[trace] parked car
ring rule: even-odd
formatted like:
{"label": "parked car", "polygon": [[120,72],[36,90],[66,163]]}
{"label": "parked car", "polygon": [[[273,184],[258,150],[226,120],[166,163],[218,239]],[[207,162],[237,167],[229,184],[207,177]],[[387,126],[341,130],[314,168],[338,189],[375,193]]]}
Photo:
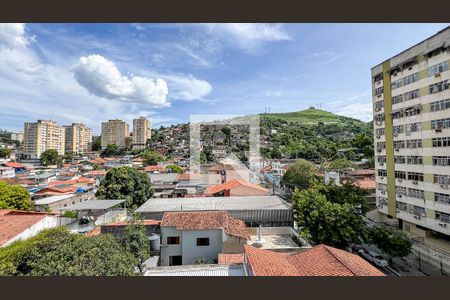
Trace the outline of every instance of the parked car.
{"label": "parked car", "polygon": [[361,249],[357,251],[361,256],[368,260],[372,262],[376,265],[381,267],[385,267],[388,266],[388,262],[381,254],[365,249]]}

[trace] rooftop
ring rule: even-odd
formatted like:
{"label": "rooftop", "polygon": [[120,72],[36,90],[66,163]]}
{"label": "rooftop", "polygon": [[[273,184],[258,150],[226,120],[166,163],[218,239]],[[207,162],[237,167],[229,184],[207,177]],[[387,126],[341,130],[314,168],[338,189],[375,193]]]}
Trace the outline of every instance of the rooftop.
{"label": "rooftop", "polygon": [[86,210],[105,210],[113,207],[126,201],[124,200],[92,200],[90,201],[80,202],[73,205],[62,208],[62,210],[69,210],[73,211]]}
{"label": "rooftop", "polygon": [[199,265],[177,266],[150,268],[145,272],[145,276],[245,276],[245,271],[243,265],[219,265],[216,264],[212,265]]}
{"label": "rooftop", "polygon": [[239,264],[244,262],[244,255],[243,253],[237,254],[231,254],[219,253],[218,258],[218,264],[223,265],[235,264]]}
{"label": "rooftop", "polygon": [[44,205],[53,203],[67,199],[73,197],[73,194],[68,194],[70,195],[61,195],[51,196],[36,200],[34,200],[34,204],[37,205]]}
{"label": "rooftop", "polygon": [[208,194],[215,194],[222,191],[226,190],[230,190],[237,187],[242,186],[244,186],[253,189],[259,190],[259,191],[268,193],[269,191],[261,186],[259,185],[250,183],[244,180],[234,179],[235,180],[228,181],[222,184],[216,185],[211,186],[206,189],[205,193]]}
{"label": "rooftop", "polygon": [[182,198],[153,198],[147,201],[135,211],[140,213],[149,212],[184,211],[213,211],[246,210],[286,210],[291,209],[291,206],[286,202],[277,196],[272,195],[268,196],[242,196],[220,197],[204,197]]}

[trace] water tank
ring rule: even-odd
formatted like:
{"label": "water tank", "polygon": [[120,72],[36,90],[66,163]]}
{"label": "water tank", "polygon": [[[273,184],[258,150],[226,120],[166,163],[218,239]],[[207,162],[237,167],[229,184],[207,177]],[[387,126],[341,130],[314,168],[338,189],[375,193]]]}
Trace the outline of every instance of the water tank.
{"label": "water tank", "polygon": [[148,238],[150,242],[150,250],[153,251],[159,251],[160,249],[160,235],[159,235],[155,233],[151,233],[151,234]]}

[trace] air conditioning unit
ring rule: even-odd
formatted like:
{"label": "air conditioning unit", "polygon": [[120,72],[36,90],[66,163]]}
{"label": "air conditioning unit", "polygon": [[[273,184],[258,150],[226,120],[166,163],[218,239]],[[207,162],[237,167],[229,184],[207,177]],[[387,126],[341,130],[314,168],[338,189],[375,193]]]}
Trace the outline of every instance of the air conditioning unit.
{"label": "air conditioning unit", "polygon": [[378,94],[377,96],[378,98],[381,97],[381,94]]}
{"label": "air conditioning unit", "polygon": [[415,215],[414,214],[414,219],[416,219],[420,220],[421,218],[421,216]]}
{"label": "air conditioning unit", "polygon": [[400,198],[402,198],[402,194],[400,194],[396,195]]}
{"label": "air conditioning unit", "polygon": [[380,204],[379,203],[378,208],[383,208],[383,206],[384,205]]}
{"label": "air conditioning unit", "polygon": [[438,225],[442,227],[447,227],[447,223],[439,222],[438,221]]}
{"label": "air conditioning unit", "polygon": [[400,149],[399,148],[395,148],[395,151],[398,152],[399,152]]}
{"label": "air conditioning unit", "polygon": [[379,148],[378,147],[377,152],[381,152],[383,150]]}
{"label": "air conditioning unit", "polygon": [[376,135],[376,137],[378,140],[381,136],[380,135]]}
{"label": "air conditioning unit", "polygon": [[412,183],[416,185],[418,184],[418,181],[413,181]]}
{"label": "air conditioning unit", "polygon": [[446,189],[448,189],[448,185],[446,184],[441,184],[440,187]]}
{"label": "air conditioning unit", "polygon": [[440,73],[436,73],[435,76],[435,78],[440,78],[441,77]]}
{"label": "air conditioning unit", "polygon": [[380,166],[384,166],[384,163],[382,162],[380,162]]}
{"label": "air conditioning unit", "polygon": [[376,108],[375,110],[376,112],[380,111],[380,108]]}
{"label": "air conditioning unit", "polygon": [[381,194],[386,194],[386,191],[382,190],[381,191],[380,190]]}

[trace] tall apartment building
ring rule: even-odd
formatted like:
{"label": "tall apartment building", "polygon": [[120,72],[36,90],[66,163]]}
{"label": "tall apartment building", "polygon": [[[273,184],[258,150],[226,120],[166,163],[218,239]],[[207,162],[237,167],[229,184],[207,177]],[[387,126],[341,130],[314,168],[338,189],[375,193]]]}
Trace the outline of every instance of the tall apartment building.
{"label": "tall apartment building", "polygon": [[133,149],[141,149],[145,148],[147,140],[151,138],[151,121],[149,120],[145,117],[141,117],[133,120]]}
{"label": "tall apartment building", "polygon": [[11,133],[11,136],[10,137],[12,141],[19,141],[21,144],[23,140],[23,133]]}
{"label": "tall apartment building", "polygon": [[378,210],[383,219],[395,219],[403,230],[413,232],[425,237],[436,231],[450,236],[450,73],[449,69],[450,59],[450,26],[431,37],[374,67],[372,71],[376,175],[377,187],[376,194]]}
{"label": "tall apartment building", "polygon": [[50,149],[56,149],[60,155],[64,155],[65,151],[65,131],[64,127],[60,126],[55,122],[50,120],[39,120],[34,123],[24,123],[23,150],[23,155],[28,159],[33,159],[40,158],[41,153]]}
{"label": "tall apartment building", "polygon": [[84,153],[91,150],[92,142],[92,129],[81,123],[73,123],[68,126],[64,126],[65,130],[65,152]]}
{"label": "tall apartment building", "polygon": [[126,147],[127,139],[129,136],[129,126],[126,122],[116,119],[114,120],[110,120],[107,122],[102,122],[101,133],[101,146],[103,150],[107,145],[114,144],[120,147]]}

